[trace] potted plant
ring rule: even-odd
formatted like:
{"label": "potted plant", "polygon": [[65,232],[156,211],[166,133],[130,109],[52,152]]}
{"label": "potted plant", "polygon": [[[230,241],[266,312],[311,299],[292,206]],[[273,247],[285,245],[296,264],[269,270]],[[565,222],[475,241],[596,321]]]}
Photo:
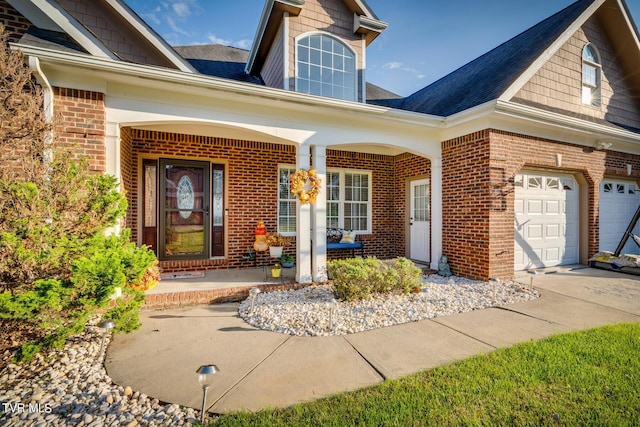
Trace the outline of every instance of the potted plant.
{"label": "potted plant", "polygon": [[267,233],[267,244],[269,245],[270,255],[271,257],[278,258],[282,256],[282,252],[283,248],[290,245],[290,239],[287,237],[277,233]]}
{"label": "potted plant", "polygon": [[271,269],[271,273],[273,278],[279,278],[281,274],[281,266],[279,263],[275,263],[273,267]]}
{"label": "potted plant", "polygon": [[294,264],[294,259],[293,255],[287,254],[283,254],[281,257],[281,261],[283,269],[284,268],[292,268]]}

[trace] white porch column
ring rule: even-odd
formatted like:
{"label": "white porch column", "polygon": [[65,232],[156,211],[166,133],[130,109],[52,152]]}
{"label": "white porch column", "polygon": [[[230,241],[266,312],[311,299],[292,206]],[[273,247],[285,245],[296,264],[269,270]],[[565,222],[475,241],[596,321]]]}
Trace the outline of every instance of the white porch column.
{"label": "white porch column", "polygon": [[312,146],[312,154],[313,166],[316,171],[316,175],[321,181],[321,189],[316,199],[316,203],[312,205],[311,211],[312,215],[313,235],[312,242],[313,240],[312,276],[315,282],[324,282],[327,280],[326,261],[326,166],[326,147],[322,146]]}
{"label": "white porch column", "polygon": [[[121,163],[121,141],[120,126],[116,123],[107,121],[105,128],[105,140],[104,140],[106,155],[106,169],[105,173],[116,177],[119,183],[122,184]],[[121,230],[121,224],[119,220],[115,225],[108,230],[108,232],[119,234]],[[122,192],[122,185],[119,185],[118,190]]]}
{"label": "white porch column", "polygon": [[431,238],[432,252],[430,269],[438,270],[438,266],[442,253],[443,233],[442,229],[443,225],[442,214],[442,158],[431,158],[431,207],[432,211],[431,220]]}
{"label": "white porch column", "polygon": [[[311,240],[311,204],[302,205],[298,200],[296,203],[296,213],[297,217],[296,228],[297,234],[296,243],[296,282],[303,283],[312,283]],[[310,169],[310,157],[309,146],[301,145],[297,149],[296,169]]]}

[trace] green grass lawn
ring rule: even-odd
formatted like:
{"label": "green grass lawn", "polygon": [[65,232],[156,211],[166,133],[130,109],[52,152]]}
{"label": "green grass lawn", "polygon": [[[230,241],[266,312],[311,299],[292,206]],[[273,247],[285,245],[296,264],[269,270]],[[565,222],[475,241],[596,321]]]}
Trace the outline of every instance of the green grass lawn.
{"label": "green grass lawn", "polygon": [[587,331],[554,336],[542,341],[530,342],[395,380],[388,380],[383,384],[283,409],[266,410],[255,413],[238,413],[221,416],[213,425],[220,426],[491,426],[640,426],[640,324],[620,324]]}

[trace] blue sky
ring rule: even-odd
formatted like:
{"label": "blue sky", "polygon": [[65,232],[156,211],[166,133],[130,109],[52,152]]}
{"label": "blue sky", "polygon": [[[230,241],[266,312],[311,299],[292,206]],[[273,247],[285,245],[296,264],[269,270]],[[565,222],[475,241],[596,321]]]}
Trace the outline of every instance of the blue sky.
{"label": "blue sky", "polygon": [[[488,51],[574,2],[574,0],[461,0],[444,1],[424,0],[366,0],[370,7],[389,26],[369,47],[367,54],[367,80],[401,95],[409,95]],[[172,45],[215,43],[250,49],[265,0],[125,0],[127,4]],[[640,25],[640,0],[626,0],[636,25]]]}

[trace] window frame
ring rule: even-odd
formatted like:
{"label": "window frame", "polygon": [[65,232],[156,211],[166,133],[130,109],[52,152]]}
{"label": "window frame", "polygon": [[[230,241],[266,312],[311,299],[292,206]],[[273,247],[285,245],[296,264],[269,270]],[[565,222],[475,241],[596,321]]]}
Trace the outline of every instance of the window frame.
{"label": "window frame", "polygon": [[[373,203],[372,198],[373,178],[373,174],[371,170],[344,168],[327,168],[327,173],[339,173],[339,183],[338,187],[339,191],[339,197],[338,201],[330,200],[327,193],[327,208],[326,206],[327,216],[329,215],[329,209],[328,204],[338,202],[338,228],[345,229],[345,204],[351,202],[366,204],[367,216],[367,228],[364,230],[354,230],[360,234],[372,234],[372,225]],[[345,174],[352,174],[367,175],[368,182],[367,195],[368,200],[364,203],[360,201],[347,201],[345,197],[346,193],[345,189],[346,185],[345,178]],[[327,217],[327,226],[329,229],[329,220]]]}
{"label": "window frame", "polygon": [[[358,53],[343,39],[327,32],[321,31],[313,31],[301,34],[295,38],[294,54],[295,74],[295,91],[299,93],[304,93],[319,96],[328,97],[345,101],[358,102],[359,91],[358,84]],[[353,97],[337,96],[330,96],[322,94],[322,75],[316,83],[320,83],[320,92],[317,93],[311,90],[311,83],[306,91],[301,91],[301,81],[313,82],[310,74],[309,78],[300,78],[300,70],[301,60],[299,57],[299,49],[301,40],[316,36],[327,37],[339,43],[353,55]],[[343,84],[339,86],[332,84],[331,87],[339,87],[343,89],[352,89]],[[322,58],[324,50],[322,50],[322,39],[320,45],[320,58]],[[305,64],[312,64],[310,57]],[[343,71],[341,70],[336,70],[332,65],[331,70],[336,71]],[[314,64],[322,68],[326,68],[319,64]]]}
{"label": "window frame", "polygon": [[297,225],[297,214],[296,205],[297,199],[294,194],[290,190],[289,186],[289,198],[281,198],[280,187],[280,181],[281,171],[285,170],[289,170],[289,175],[297,170],[295,165],[287,164],[278,164],[277,186],[278,184],[277,193],[277,197],[276,224],[277,232],[285,236],[293,237],[297,235],[297,231],[281,231],[280,227],[281,223],[281,216],[280,209],[281,203],[293,203],[293,209],[294,213],[293,216],[287,214],[287,218],[295,217],[295,221]]}
{"label": "window frame", "polygon": [[[581,52],[581,100],[583,105],[588,105],[594,107],[601,107],[602,103],[602,63],[599,51],[593,43],[586,43]],[[590,83],[586,78],[585,67],[591,67],[595,72],[595,84]],[[589,48],[592,51],[595,57],[595,62],[585,58],[585,54]],[[585,90],[590,90],[590,100],[585,99]]]}

